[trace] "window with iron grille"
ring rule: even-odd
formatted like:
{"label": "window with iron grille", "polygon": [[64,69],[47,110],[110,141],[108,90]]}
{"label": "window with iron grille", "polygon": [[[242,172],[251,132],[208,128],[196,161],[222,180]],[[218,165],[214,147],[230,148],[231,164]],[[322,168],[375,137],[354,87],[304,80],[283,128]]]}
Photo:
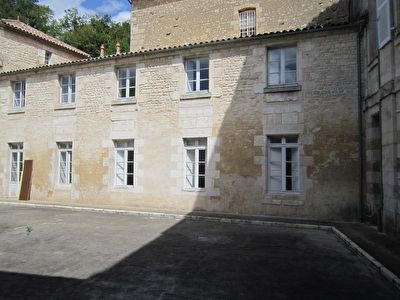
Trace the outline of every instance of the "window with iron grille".
{"label": "window with iron grille", "polygon": [[294,47],[290,47],[286,48],[268,48],[268,86],[285,85],[290,85],[297,84],[297,49]]}
{"label": "window with iron grille", "polygon": [[290,137],[270,136],[268,139],[268,188],[269,192],[275,193],[284,192],[299,192],[299,154],[298,137]]}
{"label": "window with iron grille", "polygon": [[121,68],[119,69],[118,70],[118,97],[121,99],[126,99],[135,97],[136,89],[136,69],[134,68]]}
{"label": "window with iron grille", "polygon": [[13,86],[14,90],[14,99],[13,104],[14,108],[24,108],[25,106],[26,85],[26,82],[24,81],[16,81],[18,82],[14,82]]}
{"label": "window with iron grille", "polygon": [[51,62],[52,53],[48,51],[46,51],[45,54],[45,62],[44,60],[45,65],[49,65]]}
{"label": "window with iron grille", "polygon": [[391,28],[390,1],[388,0],[378,0],[376,1],[377,9],[377,26],[378,40],[378,44],[379,48],[382,48],[391,38]]}
{"label": "window with iron grille", "polygon": [[134,169],[135,165],[134,158],[134,140],[128,140],[126,141],[115,141],[116,156],[115,173],[115,186],[128,186],[134,187]]}
{"label": "window with iron grille", "polygon": [[256,34],[256,10],[254,9],[250,9],[239,12],[240,20],[240,36],[243,37],[251,36]]}
{"label": "window with iron grille", "polygon": [[64,185],[71,185],[72,183],[72,142],[60,142],[62,143],[57,143],[58,147],[59,155],[59,165],[58,180],[59,184]]}
{"label": "window with iron grille", "polygon": [[11,155],[10,177],[10,182],[16,184],[20,182],[23,168],[23,143],[12,143],[14,144],[9,144]]}
{"label": "window with iron grille", "polygon": [[185,163],[184,167],[185,171],[185,188],[190,189],[204,189],[206,185],[205,186],[206,176],[206,167],[207,145],[207,138],[201,138],[199,139],[184,139],[185,155]]}
{"label": "window with iron grille", "polygon": [[199,58],[197,59],[190,59],[186,60],[186,80],[187,92],[201,92],[199,91],[205,92],[209,91],[209,58]]}
{"label": "window with iron grille", "polygon": [[76,89],[76,79],[75,75],[64,75],[60,77],[61,89],[61,101],[60,99],[61,104],[71,104],[75,103]]}

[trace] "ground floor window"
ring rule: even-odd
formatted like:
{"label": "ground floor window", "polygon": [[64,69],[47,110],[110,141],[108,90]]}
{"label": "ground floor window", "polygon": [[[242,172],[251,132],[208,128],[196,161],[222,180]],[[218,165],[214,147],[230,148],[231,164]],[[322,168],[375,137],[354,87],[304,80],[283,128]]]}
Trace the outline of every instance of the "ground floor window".
{"label": "ground floor window", "polygon": [[116,156],[115,177],[115,182],[116,186],[134,186],[134,140],[126,140],[124,141],[115,141]]}
{"label": "ground floor window", "polygon": [[61,142],[63,143],[58,143],[59,155],[59,184],[64,185],[68,185],[72,184],[72,142]]}
{"label": "ground floor window", "polygon": [[185,155],[185,188],[192,189],[200,189],[205,188],[206,172],[206,160],[207,142],[207,138],[201,138],[199,139],[184,139]]}
{"label": "ground floor window", "polygon": [[23,143],[15,143],[8,145],[10,146],[11,156],[10,179],[11,183],[15,183],[16,184],[20,182],[23,168]]}
{"label": "ground floor window", "polygon": [[268,136],[268,172],[269,192],[299,192],[299,154],[298,137],[286,136]]}

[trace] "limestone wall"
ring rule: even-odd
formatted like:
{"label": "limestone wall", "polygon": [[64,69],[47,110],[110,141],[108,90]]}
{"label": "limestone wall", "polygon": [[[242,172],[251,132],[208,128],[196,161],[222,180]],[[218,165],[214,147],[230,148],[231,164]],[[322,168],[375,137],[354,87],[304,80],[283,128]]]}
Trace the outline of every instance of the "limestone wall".
{"label": "limestone wall", "polygon": [[[299,34],[288,37],[219,45],[99,61],[83,65],[67,66],[9,76],[0,76],[0,197],[11,197],[9,183],[9,170],[10,156],[8,142],[24,142],[25,159],[34,159],[32,199],[52,202],[188,212],[194,209],[223,212],[291,216],[325,219],[355,219],[357,215],[358,195],[357,83],[356,34],[351,31],[331,31],[308,34]],[[299,137],[300,149],[300,192],[272,194],[267,191],[267,135],[295,135]],[[298,47],[300,90],[273,93],[266,89],[266,55],[268,47],[287,44]],[[205,191],[189,191],[184,189],[183,138],[207,137],[207,177]],[[115,152],[113,140],[135,139],[135,188],[116,188],[114,184]],[[184,60],[192,57],[210,57],[210,93],[196,98],[185,96]],[[136,100],[125,105],[118,105],[116,71],[120,66],[135,66],[137,70],[137,85]],[[73,184],[68,188],[57,185],[57,142],[73,141]],[[77,91],[76,106],[64,108],[59,105],[59,75],[76,73]],[[26,108],[18,113],[12,109],[11,82],[18,79],[27,79]]]}

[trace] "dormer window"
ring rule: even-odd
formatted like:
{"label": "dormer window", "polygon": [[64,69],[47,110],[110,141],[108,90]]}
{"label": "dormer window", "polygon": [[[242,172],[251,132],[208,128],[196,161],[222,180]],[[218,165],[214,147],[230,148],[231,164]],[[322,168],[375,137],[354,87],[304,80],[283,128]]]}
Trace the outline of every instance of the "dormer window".
{"label": "dormer window", "polygon": [[242,37],[246,37],[251,36],[256,34],[256,10],[254,9],[247,9],[239,12],[240,20],[240,36]]}

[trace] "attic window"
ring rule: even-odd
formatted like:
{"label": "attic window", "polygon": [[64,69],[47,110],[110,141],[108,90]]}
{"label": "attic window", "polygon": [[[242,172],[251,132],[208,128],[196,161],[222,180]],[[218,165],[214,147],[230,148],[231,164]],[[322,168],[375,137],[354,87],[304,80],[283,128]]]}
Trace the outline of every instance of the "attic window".
{"label": "attic window", "polygon": [[239,12],[240,20],[240,36],[243,37],[251,36],[256,34],[256,10],[254,9],[247,9]]}
{"label": "attic window", "polygon": [[50,51],[46,51],[45,54],[45,62],[44,60],[45,65],[49,65],[51,63],[51,59],[52,53]]}

